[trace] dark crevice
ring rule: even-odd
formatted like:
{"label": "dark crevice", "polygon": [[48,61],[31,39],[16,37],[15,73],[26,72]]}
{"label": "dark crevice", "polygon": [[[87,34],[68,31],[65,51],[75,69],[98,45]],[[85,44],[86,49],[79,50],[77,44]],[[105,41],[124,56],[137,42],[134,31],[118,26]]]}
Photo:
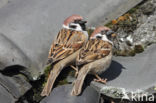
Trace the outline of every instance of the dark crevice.
{"label": "dark crevice", "polygon": [[24,76],[29,80],[31,79],[30,74],[28,71],[25,70],[28,69],[20,65],[12,65],[14,66],[9,66],[4,69],[5,70],[0,71],[0,73],[1,73],[6,76],[11,77],[15,75],[16,75],[20,74]]}
{"label": "dark crevice", "polygon": [[18,65],[12,65],[14,66],[10,66],[6,67],[3,71],[0,71],[3,75],[10,76],[17,75],[18,74],[22,74],[22,72],[21,71],[25,69],[25,67]]}
{"label": "dark crevice", "polygon": [[29,82],[32,86],[32,88],[28,91],[20,98],[19,99],[16,103],[26,103],[23,101],[27,101],[29,103],[39,103],[41,100],[42,99],[44,98],[40,96],[40,94],[42,90],[43,86],[42,86],[45,80],[45,76],[43,76],[45,75],[41,76],[39,80],[33,81],[29,81]]}
{"label": "dark crevice", "polygon": [[[47,80],[47,76],[49,75],[45,74],[41,76],[40,79],[39,79],[35,81],[30,81],[28,82],[32,85],[32,89],[31,89],[24,94],[16,103],[24,103],[24,101],[27,101],[29,103],[38,103],[45,97],[41,97],[40,95],[45,84]],[[67,76],[74,76],[75,71],[72,69],[68,67],[66,68],[64,68],[56,80],[54,84],[54,88],[53,89],[58,86],[66,84],[69,84],[67,80]]]}

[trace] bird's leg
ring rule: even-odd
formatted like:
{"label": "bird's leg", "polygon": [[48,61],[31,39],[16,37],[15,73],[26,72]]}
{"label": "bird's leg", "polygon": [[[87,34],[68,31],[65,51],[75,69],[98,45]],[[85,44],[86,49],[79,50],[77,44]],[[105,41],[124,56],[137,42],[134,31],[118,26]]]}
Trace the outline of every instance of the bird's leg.
{"label": "bird's leg", "polygon": [[106,84],[107,80],[108,79],[103,79],[100,77],[95,73],[96,74],[94,74],[97,79],[94,79],[94,81],[99,82]]}
{"label": "bird's leg", "polygon": [[69,66],[76,71],[75,73],[75,77],[77,77],[78,73],[78,68],[77,68],[72,65]]}

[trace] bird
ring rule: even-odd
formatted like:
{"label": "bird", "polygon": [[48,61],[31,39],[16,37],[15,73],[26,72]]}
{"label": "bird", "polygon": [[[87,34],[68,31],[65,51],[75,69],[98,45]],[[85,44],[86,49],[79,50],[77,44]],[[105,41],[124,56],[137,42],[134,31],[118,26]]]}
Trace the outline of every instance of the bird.
{"label": "bird", "polygon": [[100,74],[107,70],[108,67],[110,66],[112,59],[113,41],[116,36],[116,34],[109,28],[104,26],[100,26],[96,28],[91,35],[89,40],[87,42],[81,49],[76,59],[76,65],[78,69],[79,69],[77,78],[76,79],[73,84],[74,84],[73,88],[71,92],[71,95],[76,96],[80,94],[81,92],[84,81],[87,75],[87,74],[91,74],[95,76],[97,78],[93,80],[99,82],[106,84],[107,79],[103,79],[98,75]]}
{"label": "bird", "polygon": [[53,87],[55,81],[58,76],[64,67],[66,67],[70,65],[72,66],[73,63],[76,59],[77,54],[80,48],[87,42],[88,38],[88,34],[86,30],[86,25],[84,25],[88,22],[84,20],[82,16],[75,14],[74,14],[65,19],[63,23],[62,28],[59,32],[55,40],[53,41],[49,51],[48,60],[48,64],[52,64],[53,66],[48,77],[47,82],[44,87],[41,93],[41,96],[48,96],[50,93]]}

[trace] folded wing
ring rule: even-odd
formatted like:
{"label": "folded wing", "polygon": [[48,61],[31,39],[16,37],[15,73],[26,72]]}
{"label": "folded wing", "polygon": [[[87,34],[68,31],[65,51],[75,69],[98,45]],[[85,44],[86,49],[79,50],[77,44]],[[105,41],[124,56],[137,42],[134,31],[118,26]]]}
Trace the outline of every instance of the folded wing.
{"label": "folded wing", "polygon": [[51,59],[52,59],[53,62],[55,62],[65,58],[73,53],[82,47],[82,46],[86,41],[86,36],[82,33],[84,32],[77,31],[66,29],[62,29],[58,34],[56,40],[54,40],[54,42],[52,44],[50,49],[48,58]]}
{"label": "folded wing", "polygon": [[82,65],[87,63],[92,62],[98,59],[104,58],[105,56],[109,55],[109,52],[110,54],[112,48],[112,44],[111,44],[108,42],[101,40],[96,39],[92,39],[90,40],[86,43],[86,44],[81,50],[78,56],[76,62],[77,60],[77,65]]}

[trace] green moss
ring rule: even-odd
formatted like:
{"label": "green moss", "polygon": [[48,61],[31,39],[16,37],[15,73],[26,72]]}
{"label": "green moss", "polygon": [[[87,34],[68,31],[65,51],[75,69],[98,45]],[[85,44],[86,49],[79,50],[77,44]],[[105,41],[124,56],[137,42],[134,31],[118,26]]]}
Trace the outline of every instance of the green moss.
{"label": "green moss", "polygon": [[52,68],[51,64],[50,64],[46,66],[44,70],[45,75],[46,74],[49,73],[50,69]]}
{"label": "green moss", "polygon": [[139,7],[135,7],[131,9],[127,12],[131,14],[136,12],[138,8]]}
{"label": "green moss", "polygon": [[[130,9],[127,13],[133,14],[137,12],[137,11],[140,7],[140,5],[144,2],[141,3]],[[144,1],[146,0],[142,0]]]}
{"label": "green moss", "polygon": [[135,56],[136,54],[135,50],[131,50],[133,49],[129,50],[116,50],[114,53],[115,56]]}
{"label": "green moss", "polygon": [[66,68],[64,68],[56,80],[55,86],[60,86],[61,85],[68,84],[68,82],[67,77],[70,76],[74,77],[75,73],[75,72],[72,68],[68,67]]}
{"label": "green moss", "polygon": [[130,56],[135,56],[136,54],[137,53],[133,50],[130,50],[129,53]]}
{"label": "green moss", "polygon": [[[108,23],[103,26],[106,26],[112,29],[113,31],[117,32],[119,32],[117,31],[122,29],[125,33],[129,33],[134,31],[137,27],[138,21],[138,15],[140,14],[139,9],[140,11],[139,6],[137,6],[131,9],[126,13],[118,18],[114,20],[109,22],[110,23]],[[113,24],[113,21],[115,21],[117,22]]]}
{"label": "green moss", "polygon": [[44,98],[40,95],[41,91],[38,89],[33,89],[33,100],[36,100],[34,101],[38,103]]}
{"label": "green moss", "polygon": [[126,50],[116,50],[114,51],[114,55],[119,56],[135,56],[137,52],[138,53],[142,53],[144,51],[144,47],[141,45],[136,45],[135,44],[134,49]]}
{"label": "green moss", "polygon": [[123,94],[123,90],[119,88],[106,88],[104,89],[100,92],[108,96],[116,98],[120,98],[124,96]]}
{"label": "green moss", "polygon": [[[55,87],[61,85],[68,84],[67,77],[67,76],[71,76],[74,77],[75,73],[75,71],[69,67],[65,68],[64,68],[61,72],[57,78],[55,83],[54,86]],[[46,83],[50,72],[52,67],[52,65],[47,65],[44,70],[44,81],[42,83],[42,89],[44,87]]]}
{"label": "green moss", "polygon": [[[39,103],[41,99],[42,99],[44,98],[39,95],[41,94],[43,87],[44,89],[44,87],[46,83],[50,72],[52,67],[51,63],[50,65],[47,65],[44,69],[44,75],[41,76],[39,80],[34,81],[30,81],[31,85],[32,85],[32,89],[28,92],[25,94],[25,96],[26,100],[27,100],[31,103]],[[64,68],[56,80],[54,85],[54,89],[56,86],[65,85],[63,84],[68,84],[67,77],[68,76],[74,76],[75,72],[74,70],[69,67],[65,68]]]}
{"label": "green moss", "polygon": [[135,45],[134,49],[136,53],[142,53],[144,51],[144,47],[141,45]]}
{"label": "green moss", "polygon": [[113,27],[113,25],[111,21],[104,25],[105,26],[106,26],[112,29]]}
{"label": "green moss", "polygon": [[49,77],[48,76],[52,67],[52,65],[50,64],[46,66],[44,70],[44,73],[45,77]]}
{"label": "green moss", "polygon": [[68,82],[66,78],[64,79],[59,81],[58,84],[59,85],[69,84],[68,83]]}
{"label": "green moss", "polygon": [[50,71],[52,67],[52,65],[51,64],[47,65],[44,69],[44,80],[42,84],[42,89],[44,87],[47,81]]}

